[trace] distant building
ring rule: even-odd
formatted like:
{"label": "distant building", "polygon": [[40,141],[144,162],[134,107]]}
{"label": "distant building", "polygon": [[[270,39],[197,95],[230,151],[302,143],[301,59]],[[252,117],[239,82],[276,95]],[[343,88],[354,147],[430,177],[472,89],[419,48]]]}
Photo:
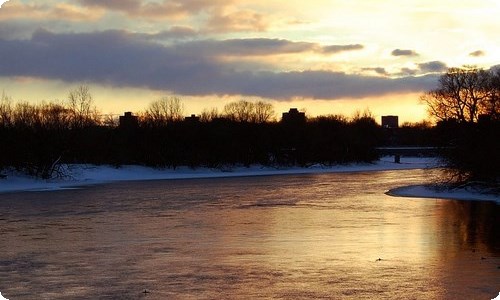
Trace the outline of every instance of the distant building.
{"label": "distant building", "polygon": [[124,115],[119,117],[119,128],[126,129],[138,128],[138,117],[132,115],[132,112],[125,112]]}
{"label": "distant building", "polygon": [[305,113],[303,112],[299,112],[297,108],[290,108],[289,112],[284,112],[282,115],[282,122],[285,123],[295,123],[293,124],[300,123],[304,123],[306,120]]}
{"label": "distant building", "polygon": [[187,122],[192,123],[196,123],[200,121],[200,117],[195,115],[195,114],[190,115],[192,116],[186,117],[185,117],[184,121]]}
{"label": "distant building", "polygon": [[384,128],[398,128],[399,126],[398,120],[398,116],[382,116],[381,121],[383,129]]}

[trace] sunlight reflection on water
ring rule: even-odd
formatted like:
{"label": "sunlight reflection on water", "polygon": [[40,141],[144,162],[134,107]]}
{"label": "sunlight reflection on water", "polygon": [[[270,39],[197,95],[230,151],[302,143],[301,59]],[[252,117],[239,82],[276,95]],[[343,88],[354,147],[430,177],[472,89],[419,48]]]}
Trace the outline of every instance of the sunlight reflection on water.
{"label": "sunlight reflection on water", "polygon": [[47,193],[0,194],[0,290],[8,299],[141,299],[194,298],[198,299],[309,298],[353,299],[490,299],[497,295],[500,285],[500,239],[499,234],[500,210],[497,204],[485,202],[463,202],[426,199],[393,198],[384,194],[388,189],[403,185],[426,182],[433,171],[412,170],[369,173],[335,174],[199,180],[160,181],[119,183],[76,190]]}

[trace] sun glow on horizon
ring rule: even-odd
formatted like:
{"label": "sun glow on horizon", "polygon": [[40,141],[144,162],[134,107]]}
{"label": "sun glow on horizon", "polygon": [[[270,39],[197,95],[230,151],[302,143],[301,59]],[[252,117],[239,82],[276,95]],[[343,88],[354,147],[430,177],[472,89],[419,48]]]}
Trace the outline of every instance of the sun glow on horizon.
{"label": "sun glow on horizon", "polygon": [[[88,84],[96,106],[101,113],[119,115],[126,111],[137,113],[145,111],[150,103],[164,96],[175,96],[180,98],[184,106],[184,113],[187,117],[192,114],[200,115],[204,109],[217,108],[221,113],[225,104],[235,101],[243,100],[252,101],[265,101],[273,104],[276,120],[280,119],[283,112],[287,112],[291,108],[296,108],[305,112],[308,117],[315,117],[323,115],[341,115],[349,118],[359,112],[370,111],[378,123],[382,115],[399,115],[400,123],[407,122],[417,122],[427,119],[425,104],[419,103],[419,94],[399,94],[357,99],[322,100],[312,99],[297,99],[286,101],[278,101],[264,98],[241,96],[229,96],[209,95],[201,97],[193,97],[169,94],[162,91],[152,91],[148,89],[130,88],[113,88],[92,84]],[[56,81],[49,81],[30,78],[5,79],[0,77],[0,82],[11,89],[3,89],[4,94],[16,102],[25,101],[35,103],[64,101],[71,89],[75,88],[78,84],[68,86],[64,83]]]}
{"label": "sun glow on horizon", "polygon": [[500,64],[500,45],[496,42],[500,26],[498,19],[500,4],[496,1],[409,0],[404,2],[394,0],[354,2],[340,0],[288,1],[240,0],[198,1],[186,3],[181,0],[157,1],[154,11],[149,0],[118,3],[67,0],[63,2],[42,0],[10,0],[1,9],[0,54],[10,58],[0,60],[0,89],[15,100],[40,101],[63,100],[71,89],[80,84],[89,84],[99,109],[106,113],[120,114],[124,111],[143,111],[151,101],[165,95],[176,95],[184,100],[186,114],[199,114],[205,108],[221,108],[230,101],[261,99],[273,103],[277,118],[291,107],[303,109],[311,116],[334,114],[348,115],[368,109],[377,117],[388,114],[399,115],[402,122],[417,122],[427,118],[424,107],[419,101],[419,94],[432,86],[426,75],[443,73],[447,67],[459,67],[465,64],[486,68]]}

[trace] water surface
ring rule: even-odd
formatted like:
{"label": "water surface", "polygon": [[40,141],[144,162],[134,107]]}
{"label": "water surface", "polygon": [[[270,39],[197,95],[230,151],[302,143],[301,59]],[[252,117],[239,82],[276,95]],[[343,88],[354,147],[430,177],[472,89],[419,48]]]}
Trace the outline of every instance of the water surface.
{"label": "water surface", "polygon": [[128,182],[89,187],[77,190],[6,194],[0,195],[0,292],[9,299],[252,299],[258,298],[299,299],[493,299],[500,291],[500,206],[491,202],[476,202],[389,197],[383,192],[402,185],[426,183],[435,171],[406,170],[363,173],[275,176],[219,179]]}

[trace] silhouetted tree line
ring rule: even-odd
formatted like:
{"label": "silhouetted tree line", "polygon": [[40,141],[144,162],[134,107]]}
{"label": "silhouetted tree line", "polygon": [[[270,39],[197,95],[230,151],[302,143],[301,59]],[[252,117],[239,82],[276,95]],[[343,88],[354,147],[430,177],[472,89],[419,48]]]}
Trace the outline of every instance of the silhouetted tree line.
{"label": "silhouetted tree line", "polygon": [[24,102],[14,103],[4,94],[0,101],[0,170],[9,167],[43,178],[48,178],[66,175],[61,166],[74,163],[95,164],[138,164],[157,167],[175,168],[179,166],[223,168],[227,166],[259,164],[273,166],[308,165],[317,163],[332,164],[355,162],[369,162],[378,158],[375,147],[383,142],[383,133],[381,128],[370,115],[359,115],[350,120],[340,116],[323,116],[299,122],[277,122],[274,118],[274,111],[272,105],[262,102],[239,101],[228,104],[220,114],[217,109],[205,110],[199,118],[184,121],[182,102],[177,98],[164,98],[154,102],[139,117],[135,126],[118,126],[117,122],[108,117],[100,116],[93,103],[88,87],[82,86],[70,92],[68,100],[60,103],[53,102],[34,104]]}
{"label": "silhouetted tree line", "polygon": [[84,156],[72,162],[126,164],[140,164],[157,167],[175,168],[179,166],[223,168],[227,166],[258,164],[276,166],[289,166],[294,165],[305,166],[316,163],[331,164],[361,161],[369,162],[378,158],[374,147],[380,143],[381,129],[371,117],[365,117],[350,121],[344,119],[324,117],[313,119],[301,124],[290,124],[279,122],[257,122],[239,121],[220,116],[207,121],[172,121],[159,124],[151,121],[147,116],[142,116],[136,128],[100,128],[107,133],[99,137],[104,139],[97,144],[108,147],[92,160],[87,159],[89,151],[83,151]]}
{"label": "silhouetted tree line", "polygon": [[359,114],[350,119],[335,115],[298,119],[288,118],[279,122],[274,119],[275,112],[271,104],[263,102],[238,101],[227,104],[220,113],[217,108],[207,109],[198,117],[184,119],[183,103],[177,97],[166,97],[155,101],[128,126],[119,126],[115,118],[99,115],[87,86],[81,86],[71,91],[66,101],[37,104],[14,102],[3,93],[0,99],[0,170],[9,167],[43,178],[65,175],[64,165],[74,163],[105,164],[140,164],[149,166],[174,168],[180,166],[224,168],[236,164],[246,165],[257,164],[276,166],[307,165],[318,163],[327,165],[354,162],[368,162],[377,159],[376,146],[387,145],[412,146],[418,145],[441,146],[443,155],[452,171],[452,179],[458,182],[479,181],[491,183],[499,189],[500,173],[500,69],[484,70],[471,67],[451,69],[440,78],[438,87],[421,96],[438,125],[432,126],[428,123],[407,124],[395,129],[381,128],[369,113]]}

